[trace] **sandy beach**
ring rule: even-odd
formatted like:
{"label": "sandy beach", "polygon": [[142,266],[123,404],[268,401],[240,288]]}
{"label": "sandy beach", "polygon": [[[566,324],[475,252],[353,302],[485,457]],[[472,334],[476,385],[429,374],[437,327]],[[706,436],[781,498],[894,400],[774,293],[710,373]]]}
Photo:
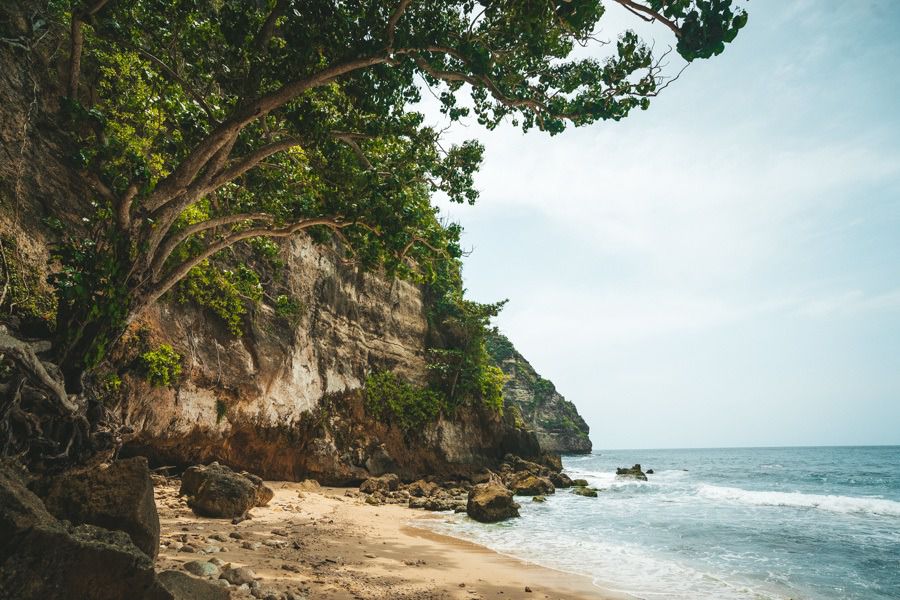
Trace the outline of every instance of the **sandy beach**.
{"label": "sandy beach", "polygon": [[[307,491],[299,483],[269,482],[276,495],[266,507],[252,509],[252,518],[234,525],[227,520],[196,517],[179,495],[177,478],[156,485],[156,497],[162,529],[158,569],[181,569],[190,561],[210,561],[249,567],[258,577],[257,598],[283,598],[287,592],[299,598],[358,599],[531,599],[592,600],[613,598],[591,584],[588,578],[544,568],[510,558],[474,544],[433,533],[414,526],[416,519],[441,518],[440,513],[429,513],[395,505],[370,506],[348,489],[329,488]],[[251,592],[232,587],[234,598],[252,598]]]}

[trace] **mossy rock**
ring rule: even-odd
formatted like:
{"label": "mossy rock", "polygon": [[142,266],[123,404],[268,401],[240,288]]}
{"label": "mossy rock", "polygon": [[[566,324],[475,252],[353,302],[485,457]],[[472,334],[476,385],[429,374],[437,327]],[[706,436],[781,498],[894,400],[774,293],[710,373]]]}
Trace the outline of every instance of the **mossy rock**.
{"label": "mossy rock", "polygon": [[590,487],[582,486],[577,486],[572,490],[574,494],[586,497],[598,497],[598,493],[596,489]]}

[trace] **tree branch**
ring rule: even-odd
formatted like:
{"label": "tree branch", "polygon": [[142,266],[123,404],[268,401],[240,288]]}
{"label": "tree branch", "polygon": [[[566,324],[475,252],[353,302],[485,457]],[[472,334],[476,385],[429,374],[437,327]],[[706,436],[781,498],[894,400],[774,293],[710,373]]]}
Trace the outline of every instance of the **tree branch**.
{"label": "tree branch", "polygon": [[288,138],[262,146],[245,156],[235,159],[230,166],[218,172],[205,187],[204,194],[238,178],[267,158],[277,153],[300,145],[300,140],[296,138]]}
{"label": "tree branch", "polygon": [[332,134],[335,139],[344,143],[351,148],[351,149],[365,168],[366,170],[373,171],[375,168],[356,141],[356,136],[352,134],[340,132],[336,132]]}
{"label": "tree branch", "polygon": [[401,0],[389,19],[387,24],[386,37],[387,41],[386,50],[391,51],[394,45],[396,29],[397,24],[413,0]]}
{"label": "tree branch", "polygon": [[161,69],[169,78],[173,80],[193,98],[201,107],[207,115],[212,123],[217,121],[212,110],[201,95],[180,76],[175,70],[153,54],[137,46],[132,46],[135,51]]}
{"label": "tree branch", "polygon": [[280,16],[284,13],[288,6],[287,0],[277,0],[273,9],[269,14],[263,24],[254,41],[254,45],[258,51],[265,51],[274,34],[277,21]]}
{"label": "tree branch", "polygon": [[613,0],[633,13],[642,13],[648,15],[652,19],[658,20],[671,30],[673,31],[676,37],[680,38],[682,34],[681,30],[676,23],[668,19],[658,12],[633,0]]}
{"label": "tree branch", "polygon": [[74,99],[77,97],[77,93],[80,76],[80,72],[81,58],[83,50],[83,26],[87,19],[93,16],[103,8],[110,0],[97,0],[94,4],[83,11],[73,10],[71,19],[72,19],[70,34],[70,54],[69,69],[67,87],[67,94],[69,98]]}
{"label": "tree branch", "polygon": [[191,225],[171,235],[160,247],[153,260],[151,268],[154,280],[157,280],[166,261],[175,249],[183,242],[193,235],[224,225],[234,224],[254,220],[271,222],[275,219],[267,213],[243,213],[245,214],[227,215],[214,218]]}
{"label": "tree branch", "polygon": [[302,220],[280,228],[262,227],[252,228],[234,233],[211,244],[197,255],[187,260],[175,268],[148,293],[144,301],[129,317],[129,321],[133,321],[145,308],[151,305],[167,292],[193,268],[217,253],[243,240],[255,237],[269,237],[276,238],[292,236],[306,229],[317,226],[324,226],[337,230],[355,224],[331,218],[315,218]]}
{"label": "tree branch", "polygon": [[388,62],[389,58],[384,53],[347,61],[324,69],[306,78],[294,81],[239,108],[232,117],[221,124],[193,149],[175,170],[161,182],[144,203],[149,212],[155,211],[182,194],[211,159],[226,143],[232,142],[248,124],[282,106],[307,91],[328,83],[334,79],[357,70]]}

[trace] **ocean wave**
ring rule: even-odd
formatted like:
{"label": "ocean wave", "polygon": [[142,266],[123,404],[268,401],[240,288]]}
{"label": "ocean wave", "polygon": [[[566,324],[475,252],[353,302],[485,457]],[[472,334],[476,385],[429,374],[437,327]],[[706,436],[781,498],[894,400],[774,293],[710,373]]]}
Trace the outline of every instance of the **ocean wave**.
{"label": "ocean wave", "polygon": [[807,494],[801,493],[766,491],[751,491],[738,488],[724,487],[704,484],[699,486],[698,493],[701,497],[712,500],[730,501],[759,506],[791,507],[798,508],[811,508],[838,513],[857,513],[896,517],[900,517],[900,502],[881,498]]}

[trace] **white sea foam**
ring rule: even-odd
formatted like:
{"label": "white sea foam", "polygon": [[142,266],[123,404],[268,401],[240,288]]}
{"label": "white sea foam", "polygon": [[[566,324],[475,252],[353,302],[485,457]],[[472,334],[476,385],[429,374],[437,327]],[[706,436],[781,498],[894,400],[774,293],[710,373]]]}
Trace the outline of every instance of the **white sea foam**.
{"label": "white sea foam", "polygon": [[759,506],[810,508],[839,513],[857,513],[896,517],[900,517],[900,502],[881,498],[867,497],[856,497],[833,495],[823,495],[770,491],[753,491],[736,488],[703,484],[699,486],[698,493],[701,497],[711,500],[735,502]]}

